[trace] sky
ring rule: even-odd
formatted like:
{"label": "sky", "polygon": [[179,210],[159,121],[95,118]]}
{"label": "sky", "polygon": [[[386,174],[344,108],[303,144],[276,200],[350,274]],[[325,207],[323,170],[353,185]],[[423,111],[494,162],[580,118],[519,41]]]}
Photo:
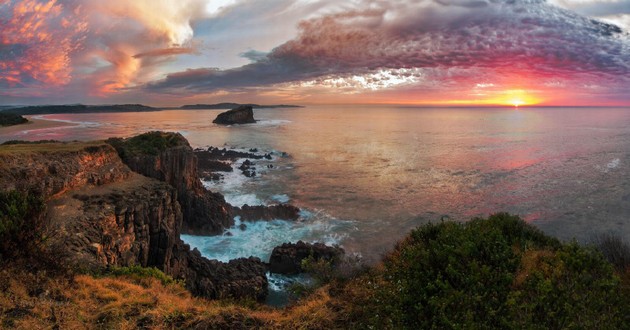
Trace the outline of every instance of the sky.
{"label": "sky", "polygon": [[140,103],[156,106],[172,106],[198,103],[235,102],[315,104],[374,103],[456,106],[479,105],[630,106],[630,0],[216,0],[0,0],[0,104],[93,104]]}

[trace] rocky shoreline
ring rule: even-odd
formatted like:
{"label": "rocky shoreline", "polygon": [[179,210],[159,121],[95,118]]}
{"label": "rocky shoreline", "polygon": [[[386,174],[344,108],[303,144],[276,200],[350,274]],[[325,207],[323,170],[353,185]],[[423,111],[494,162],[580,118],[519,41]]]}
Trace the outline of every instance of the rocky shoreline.
{"label": "rocky shoreline", "polygon": [[[268,292],[267,272],[270,265],[257,258],[239,258],[226,263],[207,259],[180,239],[181,234],[204,235],[217,235],[234,225],[234,216],[240,216],[243,221],[262,221],[274,219],[298,220],[300,212],[299,208],[286,204],[235,207],[226,202],[222,195],[204,189],[200,179],[227,169],[230,162],[238,158],[253,160],[272,157],[268,154],[261,155],[253,148],[249,153],[215,148],[193,150],[186,139],[177,133],[152,132],[126,139],[110,139],[104,142],[42,143],[16,143],[0,147],[0,191],[16,190],[35,192],[43,197],[48,205],[46,219],[51,239],[46,248],[62,257],[60,261],[75,268],[98,270],[112,266],[132,266],[155,267],[174,277],[185,281],[187,287],[193,294],[213,299],[226,297],[264,300]],[[251,169],[242,169],[245,176]]]}

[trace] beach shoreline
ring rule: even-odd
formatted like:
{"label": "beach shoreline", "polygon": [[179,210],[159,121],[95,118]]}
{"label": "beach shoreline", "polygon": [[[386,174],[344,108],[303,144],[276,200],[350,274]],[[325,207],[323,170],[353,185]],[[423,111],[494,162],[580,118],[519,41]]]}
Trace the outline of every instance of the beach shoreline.
{"label": "beach shoreline", "polygon": [[47,129],[59,127],[70,126],[74,125],[71,123],[42,119],[35,119],[27,117],[28,123],[21,124],[10,126],[0,127],[0,136],[6,136],[13,135],[19,132],[38,130],[43,129]]}

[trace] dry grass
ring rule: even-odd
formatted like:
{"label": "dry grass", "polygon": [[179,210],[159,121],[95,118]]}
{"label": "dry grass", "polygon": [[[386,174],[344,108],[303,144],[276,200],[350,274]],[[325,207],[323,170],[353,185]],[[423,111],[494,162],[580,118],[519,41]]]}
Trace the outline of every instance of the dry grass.
{"label": "dry grass", "polygon": [[185,289],[178,285],[165,286],[157,279],[152,278],[134,279],[127,277],[112,277],[96,278],[85,275],[76,276],[73,280],[48,279],[23,273],[13,274],[5,271],[0,277],[7,280],[8,285],[0,297],[0,321],[3,327],[14,327],[20,329],[41,329],[55,327],[62,329],[135,329],[140,327],[155,329],[194,328],[201,324],[206,324],[215,327],[232,327],[231,323],[246,323],[247,315],[250,311],[235,304],[225,305],[191,297]]}
{"label": "dry grass", "polygon": [[97,147],[107,145],[102,141],[93,141],[89,142],[57,142],[35,143],[28,143],[12,144],[0,145],[0,154],[31,153],[45,153],[52,152],[56,153],[61,152],[74,152],[82,150],[88,147]]}
{"label": "dry grass", "polygon": [[160,280],[153,278],[134,278],[126,276],[99,278],[87,275],[78,275],[71,279],[60,276],[52,276],[44,272],[32,273],[16,267],[10,267],[0,271],[0,328],[33,329],[170,329],[202,328],[221,329],[332,329],[337,316],[333,310],[327,287],[321,288],[299,304],[285,309],[276,309],[253,303],[212,301],[193,297],[179,284],[163,285]]}

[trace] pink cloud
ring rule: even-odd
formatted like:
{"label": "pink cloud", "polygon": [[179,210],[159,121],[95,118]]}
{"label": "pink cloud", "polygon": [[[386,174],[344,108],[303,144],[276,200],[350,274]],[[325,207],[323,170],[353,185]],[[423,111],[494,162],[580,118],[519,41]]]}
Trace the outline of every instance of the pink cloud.
{"label": "pink cloud", "polygon": [[[406,72],[400,69],[415,70],[424,78],[417,81],[415,91],[441,89],[444,94],[456,94],[477,84],[480,79],[502,84],[504,88],[516,82],[524,86],[535,86],[537,81],[560,79],[577,88],[586,82],[600,84],[618,92],[617,97],[623,98],[630,90],[630,39],[618,27],[591,19],[537,0],[487,1],[443,0],[439,1],[422,1],[411,3],[407,1],[361,2],[354,7],[349,5],[344,10],[300,22],[298,37],[277,47],[265,57],[245,66],[228,70],[198,69],[169,74],[165,79],[148,84],[146,89],[156,91],[176,91],[181,94],[266,88],[272,88],[292,83],[299,87],[301,82],[330,81],[337,79],[357,80],[370,78],[382,72]],[[592,92],[582,88],[584,93]]]}

